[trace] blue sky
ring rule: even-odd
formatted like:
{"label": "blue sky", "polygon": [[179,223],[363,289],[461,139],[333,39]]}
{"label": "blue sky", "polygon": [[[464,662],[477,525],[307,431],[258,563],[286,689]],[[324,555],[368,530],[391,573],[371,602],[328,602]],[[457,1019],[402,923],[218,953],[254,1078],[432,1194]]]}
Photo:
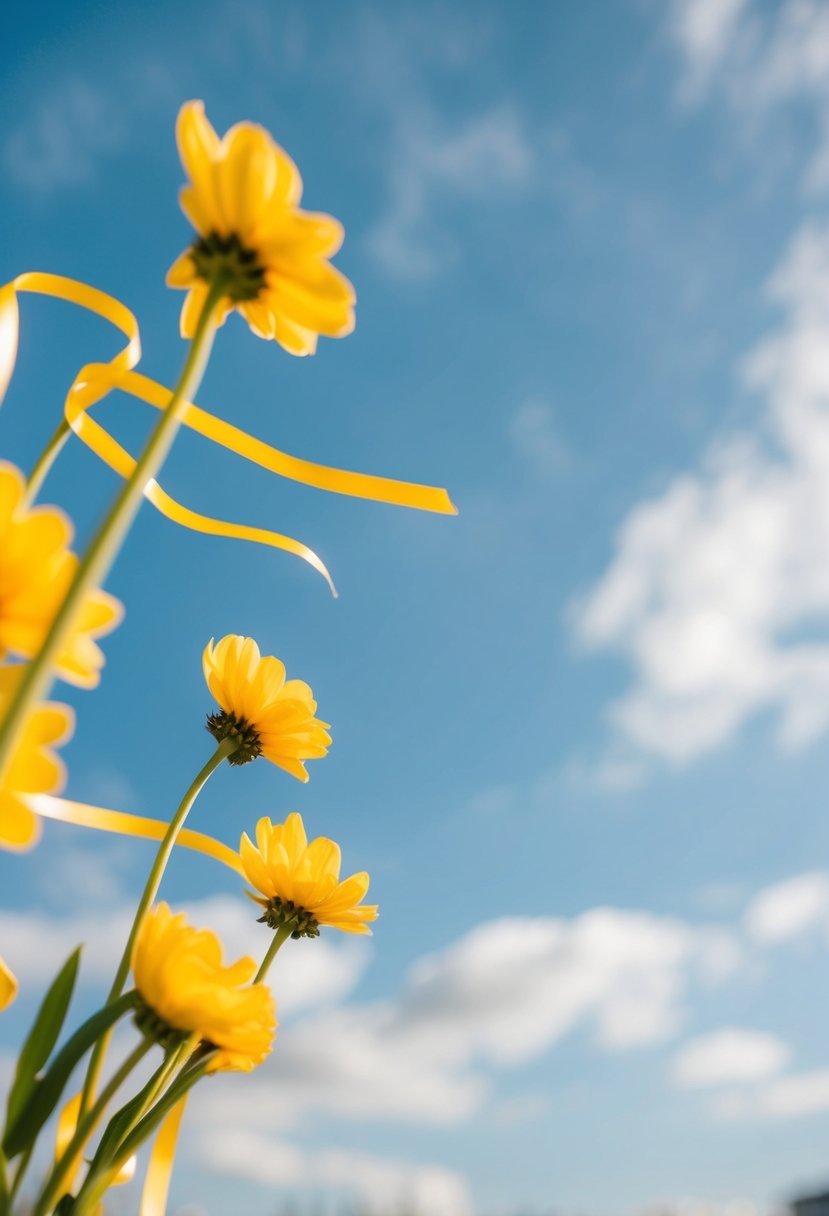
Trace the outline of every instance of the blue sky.
{"label": "blue sky", "polygon": [[[182,361],[177,295],[163,287],[165,269],[188,241],[172,125],[181,101],[200,96],[219,131],[243,117],[264,123],[301,166],[307,205],[341,217],[348,235],[338,263],[358,288],[358,330],[301,362],[227,323],[198,401],[292,454],[448,487],[461,512],[456,519],[416,515],[281,483],[184,434],[161,480],[192,508],[288,532],[316,548],[333,572],[340,600],[301,562],[265,550],[186,534],[145,508],[108,585],[128,607],[94,696],[60,692],[79,709],[69,760],[71,797],[165,817],[209,751],[199,654],[211,635],[249,633],[313,686],[336,743],[304,788],[263,763],[219,774],[200,803],[196,825],[232,842],[261,815],[301,811],[310,830],[342,841],[347,869],[369,868],[382,916],[371,944],[325,939],[295,945],[275,976],[281,1027],[274,1059],[251,1080],[221,1079],[192,1107],[172,1199],[183,1214],[268,1213],[287,1196],[333,1205],[345,1194],[439,1216],[549,1211],[750,1214],[828,1180],[829,824],[825,808],[829,719],[829,358],[829,12],[816,0],[687,0],[509,6],[502,3],[207,3],[44,5],[15,14],[4,40],[0,139],[3,279],[32,268],[78,276],[124,299],[141,320],[145,371],[169,383]],[[82,1004],[96,1000],[150,856],[146,848],[51,825],[31,856],[0,859],[0,949],[20,972],[24,995],[0,1027],[7,1056],[51,968],[79,937],[90,942]],[[3,457],[31,465],[79,363],[115,352],[107,330],[55,303],[24,299],[20,362],[0,420]],[[265,948],[233,882],[197,858],[179,856],[165,892],[239,951]],[[45,486],[86,536],[114,490],[112,476],[75,442]],[[123,441],[138,445],[151,419],[129,400],[101,407]]]}

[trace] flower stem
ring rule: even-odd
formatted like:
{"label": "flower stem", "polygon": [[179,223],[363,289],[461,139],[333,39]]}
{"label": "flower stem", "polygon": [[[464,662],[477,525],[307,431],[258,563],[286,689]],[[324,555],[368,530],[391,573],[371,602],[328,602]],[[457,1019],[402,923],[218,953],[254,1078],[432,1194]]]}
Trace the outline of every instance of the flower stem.
{"label": "flower stem", "polygon": [[26,667],[0,725],[0,775],[7,763],[13,746],[30,706],[48,690],[53,667],[88,592],[102,583],[114,561],[140,506],[145,487],[157,474],[170,450],[180,425],[184,405],[194,396],[203,376],[212,346],[216,325],[216,310],[223,293],[223,281],[217,280],[212,283],[199,318],[180,378],[131,475],[124,483],[80,562],[62,603],[51,624],[38,654]]}
{"label": "flower stem", "polygon": [[115,1153],[104,1162],[93,1161],[92,1165],[72,1209],[73,1216],[86,1216],[93,1212],[124,1163],[158,1127],[164,1117],[204,1075],[210,1059],[204,1058],[191,1065],[186,1066],[154,1107],[147,1112],[121,1143]]}
{"label": "flower stem", "polygon": [[71,429],[66,419],[62,416],[58,425],[38,459],[27,481],[25,496],[25,504],[29,505],[36,500],[43,483],[53,464],[69,437]]}
{"label": "flower stem", "polygon": [[145,1038],[124,1061],[104,1088],[98,1099],[86,1114],[81,1111],[75,1132],[67,1147],[56,1163],[44,1189],[32,1212],[32,1216],[48,1216],[60,1194],[61,1186],[73,1163],[97,1124],[113,1096],[140,1061],[154,1045],[153,1041]]}
{"label": "flower stem", "polygon": [[[187,790],[162,840],[139,902],[125,948],[106,1002],[108,1006],[121,995],[129,974],[133,949],[140,928],[146,914],[157,894],[168,861],[182,827],[198,795],[211,775],[238,746],[238,739],[225,739],[219,745],[213,755],[201,769]],[[110,1039],[110,1033],[105,1033],[97,1042],[91,1055],[82,1097],[81,1112],[85,1111],[92,1100],[100,1071]]]}
{"label": "flower stem", "polygon": [[254,985],[264,980],[277,953],[283,944],[290,936],[294,929],[296,922],[292,921],[285,925],[281,926],[274,934],[268,950],[253,981]]}

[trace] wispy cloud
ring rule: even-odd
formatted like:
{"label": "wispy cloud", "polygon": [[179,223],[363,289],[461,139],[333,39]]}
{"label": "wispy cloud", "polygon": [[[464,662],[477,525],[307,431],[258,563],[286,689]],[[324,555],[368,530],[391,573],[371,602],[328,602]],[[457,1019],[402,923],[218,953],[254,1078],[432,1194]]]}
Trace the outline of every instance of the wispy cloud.
{"label": "wispy cloud", "polygon": [[748,906],[745,917],[746,929],[751,938],[764,945],[775,945],[796,939],[816,929],[829,934],[829,874],[825,871],[814,871],[801,874],[773,885],[758,893]]}
{"label": "wispy cloud", "polygon": [[[704,1087],[720,1089],[708,1105],[708,1113],[715,1119],[732,1121],[803,1118],[829,1112],[829,1070],[824,1068],[781,1074],[793,1055],[790,1045],[776,1034],[742,1027],[727,1027],[687,1040],[672,1059],[669,1072],[675,1085],[684,1088]],[[767,951],[809,943],[825,951],[829,945],[829,870],[801,873],[762,889],[747,903],[740,930],[745,951]],[[774,952],[764,957],[774,959]]]}
{"label": "wispy cloud", "polygon": [[545,400],[533,397],[524,401],[514,412],[510,418],[508,431],[510,440],[516,452],[536,476],[545,480],[561,472],[569,466],[573,457],[560,432],[553,409]]}
{"label": "wispy cloud", "polygon": [[456,239],[440,226],[439,211],[446,202],[490,199],[505,191],[523,190],[530,181],[533,157],[525,126],[517,111],[507,104],[471,118],[452,128],[428,108],[417,107],[414,113],[401,116],[394,125],[392,160],[389,175],[390,206],[368,234],[368,245],[385,270],[396,277],[414,279],[431,277],[452,263],[457,253]]}
{"label": "wispy cloud", "polygon": [[118,110],[104,92],[78,77],[70,76],[52,88],[37,104],[32,113],[8,135],[3,150],[3,160],[7,172],[18,185],[38,193],[47,193],[56,188],[84,184],[92,180],[99,161],[120,151],[126,143],[126,131]]}
{"label": "wispy cloud", "polygon": [[680,48],[687,63],[688,76],[683,84],[689,98],[700,94],[709,80],[713,71],[732,51],[742,16],[750,5],[750,0],[675,0],[670,8],[669,25],[672,36]]}
{"label": "wispy cloud", "polygon": [[135,55],[120,62],[117,81],[104,70],[93,83],[71,71],[45,82],[30,106],[9,129],[0,147],[0,157],[7,176],[19,188],[32,195],[46,197],[66,189],[82,188],[95,182],[102,163],[124,154],[134,142],[139,120],[161,106],[170,108],[182,99],[174,70],[162,60]]}
{"label": "wispy cloud", "polygon": [[385,145],[385,204],[366,234],[366,245],[381,269],[391,277],[412,281],[432,278],[455,264],[470,224],[456,214],[460,208],[479,210],[494,202],[523,195],[535,181],[536,151],[527,118],[514,95],[507,89],[481,107],[441,105],[443,87],[473,79],[499,30],[494,10],[483,9],[470,16],[442,3],[426,3],[388,14],[364,11],[360,21],[351,24],[347,56],[338,45],[332,69],[341,73],[346,65],[348,83],[375,119],[382,114]]}
{"label": "wispy cloud", "polygon": [[674,1057],[671,1066],[671,1078],[679,1087],[706,1087],[738,1082],[753,1082],[771,1077],[782,1071],[789,1057],[789,1047],[778,1036],[752,1029],[728,1027],[688,1040]]}
{"label": "wispy cloud", "polygon": [[829,1070],[823,1069],[783,1077],[766,1085],[755,1087],[748,1091],[727,1091],[719,1095],[710,1106],[713,1117],[725,1120],[786,1119],[806,1117],[829,1112]]}
{"label": "wispy cloud", "polygon": [[471,1204],[466,1182],[460,1174],[443,1166],[417,1163],[334,1148],[311,1153],[266,1134],[249,1130],[228,1128],[220,1131],[208,1131],[198,1142],[196,1152],[201,1161],[213,1171],[260,1183],[270,1188],[312,1186],[316,1189],[353,1194],[372,1211],[406,1211],[415,1216],[471,1216]]}
{"label": "wispy cloud", "polygon": [[725,744],[758,710],[772,708],[779,712],[778,742],[785,751],[801,748],[829,729],[829,645],[824,636],[829,617],[829,578],[824,557],[829,548],[829,360],[825,348],[829,324],[829,228],[812,225],[798,233],[770,284],[771,295],[784,309],[784,322],[753,350],[741,369],[745,386],[768,401],[757,432],[737,432],[712,444],[698,470],[678,476],[660,497],[634,506],[620,528],[614,561],[573,613],[577,636],[588,649],[614,649],[628,656],[634,672],[633,686],[609,711],[617,750],[620,743],[635,755],[685,762]]}
{"label": "wispy cloud", "polygon": [[729,106],[740,142],[764,174],[770,164],[791,173],[788,130],[784,125],[775,139],[775,120],[797,105],[806,102],[817,115],[815,148],[805,171],[795,171],[806,188],[825,190],[829,185],[829,10],[822,0],[783,0],[776,4],[763,4],[755,0],[674,0],[669,10],[667,28],[682,57],[684,72],[678,91],[681,101],[700,104],[713,96]]}

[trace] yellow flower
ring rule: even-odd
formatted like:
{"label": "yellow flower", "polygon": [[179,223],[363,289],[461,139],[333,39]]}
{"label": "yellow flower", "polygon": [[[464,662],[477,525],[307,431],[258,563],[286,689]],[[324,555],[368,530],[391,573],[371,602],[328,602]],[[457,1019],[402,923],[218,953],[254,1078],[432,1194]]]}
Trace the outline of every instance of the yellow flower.
{"label": "yellow flower", "polygon": [[301,680],[287,680],[284,664],[273,656],[261,656],[255,640],[238,635],[227,635],[214,646],[213,638],[203,653],[203,669],[208,688],[224,712],[209,715],[207,727],[218,741],[230,736],[239,740],[239,749],[229,757],[229,764],[243,764],[261,755],[302,781],[309,780],[302,760],[323,758],[331,742],[327,724],[314,717],[317,705],[309,686]]}
{"label": "yellow flower", "polygon": [[[69,549],[73,533],[71,522],[63,512],[51,506],[26,507],[25,502],[25,481],[20,471],[12,464],[0,461],[0,659],[10,654],[32,659],[37,653],[75,571],[78,559]],[[121,620],[123,612],[120,602],[105,592],[96,589],[87,596],[67,642],[55,665],[56,674],[77,686],[90,688],[98,685],[104,657],[94,639],[111,631]]]}
{"label": "yellow flower", "polygon": [[5,963],[0,957],[0,1011],[4,1010],[15,1000],[18,990],[18,983],[15,976]]}
{"label": "yellow flower", "polygon": [[[32,847],[40,836],[40,821],[20,795],[59,792],[65,782],[65,766],[52,749],[70,739],[74,723],[74,714],[68,706],[49,702],[38,704],[29,715],[0,781],[0,847],[18,851]],[[24,669],[20,666],[0,667],[0,718]]]}
{"label": "yellow flower", "polygon": [[273,996],[265,984],[249,985],[258,967],[253,959],[247,956],[226,967],[222,965],[222,946],[213,931],[192,929],[184,914],[173,915],[168,905],[162,902],[149,912],[141,926],[133,949],[132,966],[136,987],[151,1016],[163,1024],[152,1028],[161,1037],[171,1030],[197,1035],[200,1039],[221,1049],[213,1060],[211,1070],[230,1069],[249,1071],[262,1062],[271,1051],[276,1026]]}
{"label": "yellow flower", "polygon": [[218,312],[220,323],[232,309],[238,309],[258,337],[275,340],[293,355],[314,354],[318,335],[341,337],[353,331],[355,293],[349,281],[327,261],[339,250],[344,235],[341,224],[329,215],[309,213],[298,208],[303,184],[295,164],[262,127],[247,122],[234,125],[221,140],[206,118],[202,101],[192,101],[182,106],[177,123],[177,140],[182,164],[191,181],[180,193],[181,206],[200,238],[176,260],[167,275],[168,286],[189,289],[181,314],[182,335],[191,338],[207,296],[208,283],[220,275],[227,290]]}
{"label": "yellow flower", "polygon": [[320,925],[327,925],[354,934],[371,934],[368,924],[377,918],[378,907],[360,904],[369,887],[369,875],[362,871],[340,882],[341,855],[339,846],[330,839],[319,837],[308,844],[302,818],[298,813],[291,813],[283,824],[272,824],[268,818],[260,818],[256,828],[256,845],[243,833],[240,843],[240,858],[244,875],[260,895],[252,897],[266,910],[263,920],[275,929],[296,923],[292,936],[318,936]]}

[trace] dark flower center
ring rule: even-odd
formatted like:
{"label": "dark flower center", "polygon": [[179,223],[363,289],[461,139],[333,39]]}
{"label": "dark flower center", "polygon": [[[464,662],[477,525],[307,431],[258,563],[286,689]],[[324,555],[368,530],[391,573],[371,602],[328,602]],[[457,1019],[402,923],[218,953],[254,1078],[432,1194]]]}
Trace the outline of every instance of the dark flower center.
{"label": "dark flower center", "polygon": [[162,1046],[165,1050],[183,1041],[186,1037],[186,1032],[173,1027],[157,1014],[142,998],[138,998],[137,1007],[134,1014],[134,1022],[139,1031],[147,1038]]}
{"label": "dark flower center", "polygon": [[198,275],[209,284],[221,277],[224,294],[237,302],[249,301],[257,298],[265,282],[265,270],[259,263],[256,253],[244,247],[236,234],[223,237],[214,232],[198,240],[189,251]]}
{"label": "dark flower center", "polygon": [[262,917],[258,918],[258,923],[265,923],[274,931],[293,925],[291,936],[294,940],[304,937],[314,938],[320,936],[319,923],[313,915],[292,901],[275,896],[268,902]]}
{"label": "dark flower center", "polygon": [[262,754],[261,740],[257,730],[247,719],[227,711],[222,711],[207,715],[206,728],[218,742],[228,739],[237,740],[237,747],[228,757],[228,764],[238,766],[250,762]]}

